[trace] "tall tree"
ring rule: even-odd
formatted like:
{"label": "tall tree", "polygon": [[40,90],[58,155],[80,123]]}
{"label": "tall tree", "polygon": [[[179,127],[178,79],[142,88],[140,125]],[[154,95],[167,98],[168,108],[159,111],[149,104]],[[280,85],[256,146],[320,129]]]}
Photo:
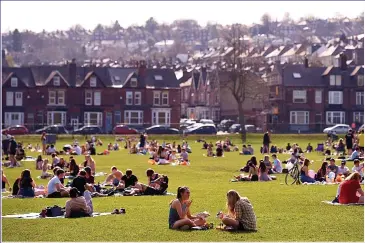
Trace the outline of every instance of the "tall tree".
{"label": "tall tree", "polygon": [[21,34],[18,29],[15,29],[13,33],[12,34],[13,45],[12,46],[13,51],[18,52],[20,52],[22,49],[22,38]]}
{"label": "tall tree", "polygon": [[269,34],[270,30],[271,20],[272,22],[271,17],[268,13],[266,13],[261,17],[261,21],[263,25],[264,31],[267,35]]}
{"label": "tall tree", "polygon": [[112,30],[115,32],[121,30],[122,28],[119,23],[117,19],[113,25]]}
{"label": "tall tree", "polygon": [[150,17],[146,22],[145,27],[147,31],[153,35],[154,35],[154,34],[158,27],[158,22],[152,17]]}
{"label": "tall tree", "polygon": [[292,20],[289,12],[285,12],[282,22],[286,23],[290,23]]}

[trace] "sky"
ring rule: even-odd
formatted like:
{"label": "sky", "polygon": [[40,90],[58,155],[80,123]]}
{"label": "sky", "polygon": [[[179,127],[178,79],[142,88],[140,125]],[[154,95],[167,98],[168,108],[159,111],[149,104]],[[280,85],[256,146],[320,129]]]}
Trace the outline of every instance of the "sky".
{"label": "sky", "polygon": [[291,18],[296,19],[310,15],[322,18],[334,17],[336,13],[349,17],[355,17],[364,11],[365,4],[360,1],[355,2],[345,1],[285,1],[281,2],[275,1],[260,2],[236,1],[160,1],[82,1],[1,1],[1,29],[3,33],[16,28],[20,30],[27,29],[38,32],[44,29],[47,31],[56,30],[64,30],[68,29],[72,26],[79,24],[88,29],[94,29],[98,23],[105,25],[109,25],[118,20],[121,26],[127,27],[133,24],[142,25],[148,18],[153,17],[160,23],[171,23],[177,19],[193,19],[197,20],[199,24],[204,25],[209,22],[224,24],[240,23],[245,24],[259,23],[261,17],[264,13],[268,13],[275,19],[281,20],[286,12],[290,13]]}

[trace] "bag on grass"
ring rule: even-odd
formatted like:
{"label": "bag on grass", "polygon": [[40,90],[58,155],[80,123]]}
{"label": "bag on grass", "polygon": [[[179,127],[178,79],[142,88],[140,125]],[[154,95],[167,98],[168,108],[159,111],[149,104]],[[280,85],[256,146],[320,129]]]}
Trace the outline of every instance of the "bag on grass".
{"label": "bag on grass", "polygon": [[49,217],[54,217],[63,216],[65,212],[65,209],[60,207],[56,205],[52,206],[54,207],[47,207],[46,210],[46,216]]}

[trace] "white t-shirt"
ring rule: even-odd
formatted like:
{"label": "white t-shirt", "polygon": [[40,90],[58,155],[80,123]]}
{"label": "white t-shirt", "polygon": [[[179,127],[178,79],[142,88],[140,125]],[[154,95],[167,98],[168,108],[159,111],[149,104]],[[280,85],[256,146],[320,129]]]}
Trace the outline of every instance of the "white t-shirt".
{"label": "white t-shirt", "polygon": [[274,170],[279,173],[282,173],[282,165],[280,160],[278,159],[276,159],[273,161],[274,165]]}
{"label": "white t-shirt", "polygon": [[47,153],[51,154],[56,152],[56,149],[54,148],[49,147],[47,151]]}
{"label": "white t-shirt", "polygon": [[77,147],[74,147],[74,151],[75,151],[77,155],[81,155],[82,150],[81,149],[79,146],[75,146]]}
{"label": "white t-shirt", "polygon": [[337,174],[345,174],[349,172],[349,168],[346,166],[343,167],[345,168],[341,168],[341,166],[338,166],[338,169]]}
{"label": "white t-shirt", "polygon": [[61,184],[61,182],[57,176],[54,176],[48,183],[47,189],[48,195],[53,193],[57,191],[56,186],[57,184]]}

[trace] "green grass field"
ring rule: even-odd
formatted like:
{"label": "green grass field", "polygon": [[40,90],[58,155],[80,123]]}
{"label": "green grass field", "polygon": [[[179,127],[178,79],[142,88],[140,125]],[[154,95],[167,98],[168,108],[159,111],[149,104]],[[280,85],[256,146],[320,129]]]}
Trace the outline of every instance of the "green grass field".
{"label": "green grass field", "polygon": [[[196,137],[188,140],[194,152],[190,156],[191,166],[152,166],[159,173],[168,174],[170,181],[168,191],[175,193],[178,186],[186,185],[190,187],[193,203],[191,207],[192,213],[206,211],[210,212],[212,216],[207,219],[216,225],[220,222],[214,216],[220,210],[225,210],[226,192],[230,189],[234,189],[251,200],[257,217],[258,233],[232,233],[215,230],[187,232],[168,230],[168,217],[169,203],[174,196],[93,198],[94,212],[110,212],[115,208],[126,207],[127,215],[114,215],[92,218],[70,219],[37,219],[33,220],[17,219],[2,219],[2,241],[364,241],[364,206],[333,206],[322,203],[323,200],[333,200],[338,186],[311,185],[287,186],[284,181],[284,175],[279,175],[278,180],[269,182],[230,182],[233,176],[239,174],[238,169],[245,165],[250,156],[241,156],[236,152],[225,153],[225,158],[207,158],[202,155],[207,152],[201,149],[202,144],[195,143]],[[130,155],[123,149],[108,156],[94,156],[98,172],[109,172],[111,166],[116,165],[121,171],[131,168],[141,182],[146,182],[145,170],[151,166],[147,162],[149,156]],[[64,206],[67,199],[2,199],[2,215],[36,212],[47,206],[57,205]],[[324,139],[324,135],[274,135],[270,138],[277,146],[284,147],[287,142],[298,142],[304,149],[309,141],[314,147]],[[32,169],[33,179],[42,173],[35,170],[35,163],[25,161],[20,168],[5,168],[4,170],[11,184],[24,168]],[[263,135],[249,135],[248,142],[253,145],[258,159],[263,157],[258,153]],[[316,170],[320,167],[321,161],[324,157],[315,152],[307,156],[314,161],[310,169]],[[35,144],[39,141],[38,137],[18,137],[18,141]],[[72,142],[72,138],[68,137],[59,139],[56,146],[60,149],[63,144]],[[177,137],[169,137],[165,140],[181,143],[181,139]],[[36,185],[47,185],[47,180],[36,179]],[[107,142],[112,142],[114,137],[102,137],[105,146]],[[217,142],[217,137],[206,137],[207,141]],[[279,155],[280,160],[288,159],[290,155]],[[242,144],[237,137],[232,137],[234,143]],[[77,163],[81,163],[84,157],[76,157]],[[96,177],[96,181],[102,182],[104,178]],[[98,147],[97,152],[107,147]],[[353,165],[350,162],[347,166],[351,169]],[[37,156],[36,152],[27,155]],[[156,137],[161,143],[163,138]]]}

